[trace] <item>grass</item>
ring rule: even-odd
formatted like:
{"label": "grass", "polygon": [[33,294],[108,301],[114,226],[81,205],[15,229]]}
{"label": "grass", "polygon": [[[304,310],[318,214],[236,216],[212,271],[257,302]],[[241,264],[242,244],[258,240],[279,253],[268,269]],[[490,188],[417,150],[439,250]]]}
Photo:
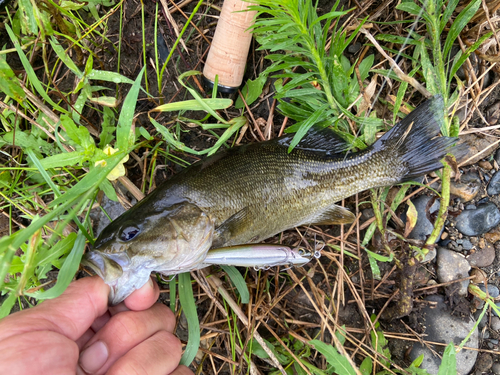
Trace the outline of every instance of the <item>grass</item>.
{"label": "grass", "polygon": [[[461,65],[473,77],[467,58],[486,41],[492,41],[491,32],[478,35],[466,46],[460,32],[488,18],[479,12],[481,1],[477,0],[457,9],[458,1],[401,2],[392,15],[383,12],[373,19],[374,7],[344,9],[319,9],[311,0],[291,0],[281,3],[259,0],[254,8],[263,14],[254,28],[260,50],[252,52],[250,71],[256,71],[236,102],[200,90],[197,70],[206,50],[200,28],[213,30],[212,18],[219,10],[200,1],[183,8],[184,16],[177,13],[178,35],[164,23],[161,29],[156,16],[165,12],[161,4],[138,8],[134,15],[126,14],[125,2],[56,3],[50,0],[40,3],[21,1],[9,6],[5,19],[0,60],[0,158],[0,213],[9,219],[7,234],[0,238],[0,289],[3,295],[0,317],[8,314],[14,305],[22,308],[61,294],[77,273],[81,256],[95,240],[89,211],[101,201],[102,193],[116,202],[118,185],[135,182],[137,200],[157,185],[159,165],[168,165],[167,176],[203,156],[243,142],[268,139],[284,132],[296,132],[292,148],[314,123],[332,127],[356,149],[364,149],[409,109],[413,97],[441,94],[452,114],[444,114],[443,135],[457,136],[466,123],[460,124],[455,112],[470,91],[476,99],[488,94],[476,79],[461,81],[456,74]],[[276,240],[291,244],[319,238],[328,244],[321,261],[303,269],[240,272],[230,266],[194,274],[195,282],[185,273],[168,284],[171,308],[175,310],[177,298],[187,319],[189,337],[183,361],[192,364],[201,341],[204,357],[193,362],[198,372],[225,369],[231,372],[260,370],[303,374],[363,373],[421,373],[419,360],[402,367],[392,363],[385,340],[409,337],[382,330],[378,317],[367,313],[370,308],[380,309],[390,296],[384,284],[391,276],[380,263],[392,263],[401,273],[414,257],[404,257],[384,240],[394,211],[404,209],[410,223],[415,221],[409,198],[425,186],[402,184],[395,194],[388,188],[361,194],[352,199],[358,219],[361,207],[372,206],[375,218],[340,229],[340,233],[317,227],[286,232]],[[417,250],[423,256],[436,239],[447,213],[451,169],[455,163],[451,159],[439,175],[442,184],[441,205],[434,231],[425,244],[407,246],[404,251]],[[343,327],[341,313],[345,306],[356,306],[362,325]],[[453,372],[454,346],[449,344],[444,352],[443,371]],[[167,35],[168,54],[166,58],[159,52],[158,35]],[[273,104],[266,104],[266,82],[272,82]],[[262,129],[255,117],[263,110],[269,115]],[[297,317],[294,309],[317,319],[311,323]],[[358,42],[366,45],[353,55],[347,49]],[[369,247],[377,234],[383,239],[379,249]],[[453,57],[451,46],[458,42],[463,48]],[[137,34],[132,34],[131,18],[141,27]],[[369,259],[370,271],[364,270],[363,259]],[[391,22],[377,22],[383,13]],[[183,140],[201,138],[196,145]],[[124,163],[130,178],[122,175]],[[390,209],[385,203],[392,193]],[[303,296],[303,306],[294,301]],[[116,181],[106,178],[115,173]],[[133,37],[139,46],[134,50]]]}

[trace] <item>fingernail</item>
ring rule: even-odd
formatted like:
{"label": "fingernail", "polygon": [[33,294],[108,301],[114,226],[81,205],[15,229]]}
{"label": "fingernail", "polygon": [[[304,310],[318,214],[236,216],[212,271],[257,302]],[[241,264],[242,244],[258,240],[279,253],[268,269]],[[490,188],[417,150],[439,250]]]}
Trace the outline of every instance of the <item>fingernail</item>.
{"label": "fingernail", "polygon": [[106,362],[108,358],[108,350],[106,345],[101,341],[97,341],[85,350],[80,354],[79,363],[85,372],[91,374],[95,372],[101,368]]}
{"label": "fingernail", "polygon": [[148,283],[150,287],[154,289],[154,284],[152,279],[151,276],[148,280]]}

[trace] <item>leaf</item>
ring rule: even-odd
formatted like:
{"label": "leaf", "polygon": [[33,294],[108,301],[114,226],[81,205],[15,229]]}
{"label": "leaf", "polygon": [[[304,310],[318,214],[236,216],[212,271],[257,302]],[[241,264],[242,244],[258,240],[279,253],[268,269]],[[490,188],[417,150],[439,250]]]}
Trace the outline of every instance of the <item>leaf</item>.
{"label": "leaf", "polygon": [[34,35],[38,34],[38,28],[33,10],[33,6],[29,0],[19,0],[18,4],[20,12],[20,21],[23,34],[30,35]]}
{"label": "leaf", "polygon": [[328,363],[333,367],[334,371],[339,374],[346,375],[356,375],[356,372],[346,358],[340,354],[338,352],[333,346],[324,343],[318,340],[312,340],[308,342],[314,346],[316,350],[323,354]]}
{"label": "leaf", "polygon": [[249,304],[249,292],[247,284],[245,280],[239,271],[233,266],[220,265],[221,267],[226,273],[230,278],[232,282],[236,287],[240,295],[241,303],[245,304]]}
{"label": "leaf", "polygon": [[66,133],[72,141],[79,145],[81,145],[80,137],[79,136],[78,131],[78,127],[75,123],[72,118],[65,114],[64,114],[60,116],[61,125],[65,131]]}
{"label": "leaf", "polygon": [[67,55],[64,49],[55,38],[55,37],[52,36],[49,41],[54,51],[67,68],[69,69],[80,79],[83,77],[83,73],[76,65],[72,60],[69,55]]}
{"label": "leaf", "polygon": [[101,127],[99,146],[102,150],[106,145],[110,145],[114,139],[114,133],[116,129],[115,124],[115,116],[114,112],[111,108],[105,107],[103,109],[104,114],[103,121]]}
{"label": "leaf", "polygon": [[[251,105],[262,93],[263,88],[267,80],[267,75],[263,72],[254,80],[248,80],[247,82],[241,91],[247,105]],[[235,108],[240,109],[245,107],[244,102],[239,95],[235,104]]]}
{"label": "leaf", "polygon": [[470,20],[475,14],[481,4],[481,0],[473,0],[465,7],[455,19],[450,28],[447,35],[443,50],[443,56],[447,56],[451,49],[454,42],[457,38],[462,30],[463,30]]}
{"label": "leaf", "polygon": [[99,187],[105,194],[110,200],[117,202],[119,201],[115,190],[113,186],[109,180],[105,179],[106,180],[103,180],[99,186]]}
{"label": "leaf", "polygon": [[17,78],[10,67],[4,59],[0,58],[0,90],[21,104],[24,99],[25,95],[23,90]]}
{"label": "leaf", "polygon": [[367,356],[363,361],[360,366],[359,369],[362,375],[371,375],[372,373],[373,363],[371,358]]}
{"label": "leaf", "polygon": [[438,375],[457,375],[456,368],[456,352],[453,343],[449,343],[444,352],[442,357],[442,361],[438,371]]}
{"label": "leaf", "polygon": [[105,71],[96,70],[92,69],[87,75],[87,79],[94,80],[99,80],[111,82],[118,84],[120,83],[135,84],[133,83],[135,82],[128,78],[117,72]]}
{"label": "leaf", "polygon": [[388,257],[378,254],[367,249],[364,250],[370,255],[368,256],[370,256],[377,260],[381,262],[391,262],[393,258],[393,253]]}
{"label": "leaf", "polygon": [[289,154],[293,149],[300,141],[305,135],[310,128],[316,123],[326,116],[327,104],[322,107],[317,109],[307,120],[303,121],[299,129],[292,140],[288,149]]}
{"label": "leaf", "polygon": [[119,163],[127,153],[119,151],[105,160],[107,165],[92,168],[89,173],[75,185],[65,193],[50,203],[48,207],[54,207],[57,205],[69,202],[72,202],[86,193],[93,191]]}
{"label": "leaf", "polygon": [[159,112],[182,111],[180,110],[186,111],[205,110],[207,106],[214,110],[218,110],[225,109],[231,106],[233,102],[231,99],[223,99],[201,98],[198,100],[189,100],[178,102],[164,104],[157,107],[150,111],[155,112]]}
{"label": "leaf", "polygon": [[194,359],[199,348],[200,340],[200,329],[197,311],[192,288],[190,273],[183,273],[178,275],[179,285],[179,300],[187,320],[188,326],[188,342],[180,362],[181,365],[189,366]]}
{"label": "leaf", "polygon": [[54,155],[40,160],[41,167],[46,170],[50,168],[57,168],[76,165],[82,162],[87,158],[85,152],[81,151],[75,151],[73,152],[63,153]]}
{"label": "leaf", "polygon": [[406,215],[406,224],[404,233],[404,237],[407,238],[414,228],[417,222],[418,218],[418,213],[412,201],[411,200],[407,200],[408,208]]}
{"label": "leaf", "polygon": [[74,246],[75,241],[77,237],[77,233],[70,233],[68,236],[57,242],[54,246],[42,248],[42,250],[37,253],[35,257],[35,263],[39,266],[43,266],[51,263],[55,260],[68,253]]}
{"label": "leaf", "polygon": [[133,118],[138,96],[145,67],[143,67],[129,91],[125,99],[119,116],[116,134],[117,144],[116,142],[117,148],[121,151],[128,150],[130,146],[132,146],[134,142],[134,135],[131,131]]}
{"label": "leaf", "polygon": [[79,267],[85,246],[85,237],[81,231],[79,231],[72,250],[65,260],[64,263],[59,272],[56,284],[50,289],[46,291],[39,291],[32,293],[24,293],[28,296],[39,299],[50,299],[55,298],[61,295],[73,279]]}

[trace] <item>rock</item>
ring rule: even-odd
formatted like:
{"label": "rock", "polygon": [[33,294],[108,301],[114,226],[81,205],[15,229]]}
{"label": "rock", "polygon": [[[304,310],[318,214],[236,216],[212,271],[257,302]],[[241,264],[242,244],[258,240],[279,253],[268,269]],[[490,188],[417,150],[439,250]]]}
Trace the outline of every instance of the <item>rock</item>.
{"label": "rock", "polygon": [[491,319],[491,327],[493,330],[500,331],[500,318],[496,316],[493,316]]}
{"label": "rock", "polygon": [[[485,327],[488,322],[488,318],[486,313],[481,320],[480,322],[479,320],[478,326],[480,330]],[[482,312],[482,307],[481,307],[477,309],[477,310],[474,314],[474,319],[477,321],[479,318]],[[483,306],[484,304],[484,302],[482,300],[479,301],[483,302]],[[479,300],[478,298],[477,299]]]}
{"label": "rock", "polygon": [[488,243],[485,248],[476,251],[468,256],[467,260],[471,266],[480,267],[486,267],[492,264],[495,258],[495,249],[492,245]]}
{"label": "rock", "polygon": [[491,196],[500,194],[500,172],[496,172],[491,179],[487,188],[487,194]]}
{"label": "rock", "polygon": [[361,48],[362,47],[361,43],[357,42],[351,45],[347,48],[347,51],[352,54],[356,54]]}
{"label": "rock", "polygon": [[[106,196],[104,196],[101,203],[102,208],[106,211],[113,221],[119,216],[126,211],[124,207],[118,202],[113,201],[109,200]],[[96,237],[110,222],[110,221],[100,208],[95,209],[97,210],[92,210],[91,215],[94,221],[95,233]]]}
{"label": "rock", "polygon": [[496,349],[498,346],[499,341],[496,339],[490,339],[487,344],[490,349]]}
{"label": "rock", "polygon": [[[498,301],[495,305],[499,308],[497,309],[500,309],[500,304]],[[495,310],[492,310],[494,315],[497,316],[499,316],[496,312]]]}
{"label": "rock", "polygon": [[[418,240],[426,240],[433,230],[434,226],[427,218],[426,212],[426,208],[428,203],[433,197],[425,195],[421,195],[412,201],[418,214],[417,222],[411,233],[409,234],[408,238]],[[436,199],[430,208],[429,211],[430,214],[437,213],[440,207],[439,200]],[[441,232],[442,234],[443,229],[442,227]]]}
{"label": "rock", "polygon": [[[452,342],[457,345],[465,338],[472,329],[474,325],[474,320],[466,322],[457,317],[451,316],[451,312],[440,295],[431,295],[426,298],[427,301],[437,302],[437,308],[432,308],[428,305],[422,310],[421,314],[424,320],[426,340],[433,342],[437,342],[448,343]],[[419,343],[415,343],[410,353],[410,357],[412,361],[422,354],[424,354],[424,359],[421,368],[426,369],[432,375],[436,375],[441,361],[439,357],[435,357],[429,349]],[[457,374],[466,375],[471,371],[475,363],[477,355],[477,351],[463,350],[456,354],[457,366]],[[473,348],[478,348],[478,331],[476,328],[465,346]],[[438,353],[442,354],[444,350],[445,346],[436,346],[429,344]]]}
{"label": "rock", "polygon": [[[467,277],[471,267],[465,258],[459,254],[451,250],[445,249],[447,248],[438,247],[437,252],[437,275],[440,283],[444,283]],[[461,282],[459,294],[464,296],[467,295],[467,291],[469,283],[469,280],[465,280]]]}
{"label": "rock", "polygon": [[478,164],[480,167],[488,171],[489,171],[493,168],[490,162],[486,161],[479,161]]}
{"label": "rock", "polygon": [[492,369],[493,373],[497,375],[500,375],[500,363],[498,362],[497,362],[493,364]]}
{"label": "rock", "polygon": [[[486,246],[486,244],[484,238],[480,238],[478,242],[478,245],[480,249],[484,249]],[[474,238],[476,238],[475,236]]]}
{"label": "rock", "polygon": [[500,294],[498,287],[497,287],[494,285],[488,284],[487,289],[484,284],[481,284],[477,286],[484,292],[488,291],[490,297],[495,298],[499,296]]}
{"label": "rock", "polygon": [[480,185],[477,183],[470,183],[458,182],[452,181],[450,185],[450,190],[451,194],[457,196],[463,200],[464,203],[470,201],[476,197],[480,189]]}
{"label": "rock", "polygon": [[471,250],[473,247],[472,243],[467,239],[464,239],[462,243],[462,246],[464,250]]}
{"label": "rock", "polygon": [[474,210],[464,210],[460,215],[456,217],[456,228],[462,233],[468,236],[475,236],[489,231],[500,223],[500,212],[494,203],[488,203],[479,206]]}
{"label": "rock", "polygon": [[[460,155],[457,161],[459,165],[460,164],[468,160],[465,165],[471,165],[476,163],[481,160],[486,156],[491,154],[495,150],[499,147],[497,145],[490,147],[497,140],[492,137],[483,137],[477,134],[473,134],[467,134],[460,137],[458,144],[466,144],[468,148],[468,153],[464,155]],[[472,158],[469,160],[467,159]]]}
{"label": "rock", "polygon": [[485,372],[489,371],[493,364],[493,359],[490,353],[481,353],[481,354],[477,360],[475,365],[476,371]]}
{"label": "rock", "polygon": [[494,243],[498,241],[500,241],[500,232],[496,227],[495,229],[489,232],[484,234],[484,236],[489,242]]}
{"label": "rock", "polygon": [[498,165],[499,164],[500,166],[500,149],[496,151],[494,158]]}

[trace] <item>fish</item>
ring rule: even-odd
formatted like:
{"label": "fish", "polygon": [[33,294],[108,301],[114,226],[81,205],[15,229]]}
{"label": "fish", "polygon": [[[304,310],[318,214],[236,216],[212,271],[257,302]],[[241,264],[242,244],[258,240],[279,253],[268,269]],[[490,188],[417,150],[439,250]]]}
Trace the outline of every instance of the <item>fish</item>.
{"label": "fish", "polygon": [[108,225],[96,239],[93,250],[85,254],[82,264],[91,268],[110,286],[110,303],[115,305],[146,283],[152,272],[171,275],[195,269],[202,264],[209,250],[244,244],[258,243],[290,228],[308,225],[352,224],[356,216],[336,202],[370,188],[389,186],[413,180],[425,174],[442,168],[441,159],[455,148],[457,138],[439,136],[444,119],[444,104],[442,96],[435,96],[423,103],[388,131],[372,145],[359,152],[349,151],[349,144],[329,128],[312,127],[290,153],[288,149],[295,134],[289,134],[267,141],[242,145],[222,151],[193,164],[160,185],[150,194]]}

